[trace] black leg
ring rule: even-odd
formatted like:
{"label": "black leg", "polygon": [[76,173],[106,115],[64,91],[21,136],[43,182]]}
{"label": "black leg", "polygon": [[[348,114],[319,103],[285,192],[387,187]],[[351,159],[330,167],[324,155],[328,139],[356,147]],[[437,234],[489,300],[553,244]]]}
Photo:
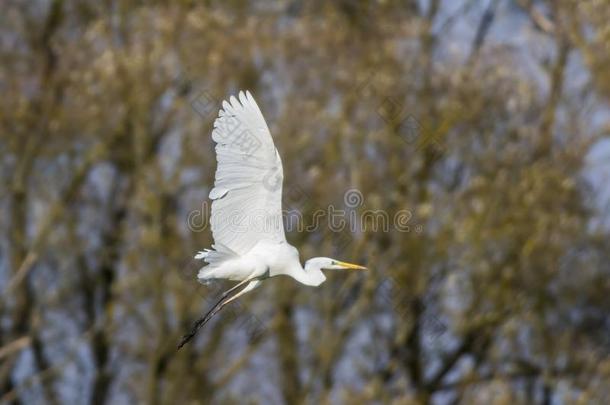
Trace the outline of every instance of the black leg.
{"label": "black leg", "polygon": [[222,294],[220,299],[203,317],[196,321],[191,330],[191,331],[183,336],[178,346],[178,350],[183,347],[186,343],[192,339],[201,327],[202,327],[223,307],[226,302],[230,301],[233,297],[238,295],[239,292],[229,298],[229,294],[233,291],[251,280],[247,279],[242,281],[230,289],[226,291]]}

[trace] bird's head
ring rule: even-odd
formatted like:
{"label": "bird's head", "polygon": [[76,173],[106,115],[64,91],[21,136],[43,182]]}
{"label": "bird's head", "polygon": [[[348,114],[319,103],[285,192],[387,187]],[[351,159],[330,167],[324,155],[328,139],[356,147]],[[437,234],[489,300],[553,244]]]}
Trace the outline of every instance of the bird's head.
{"label": "bird's head", "polygon": [[316,257],[308,260],[305,264],[305,269],[332,270],[367,270],[366,267],[350,263],[340,261],[335,259],[324,257]]}

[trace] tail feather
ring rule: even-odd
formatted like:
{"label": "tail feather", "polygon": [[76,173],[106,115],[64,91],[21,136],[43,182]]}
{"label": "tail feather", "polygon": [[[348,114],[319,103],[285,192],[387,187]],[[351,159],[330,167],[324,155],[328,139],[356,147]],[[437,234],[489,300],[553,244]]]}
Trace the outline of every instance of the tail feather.
{"label": "tail feather", "polygon": [[208,265],[200,269],[198,276],[199,281],[205,284],[215,278],[214,275],[215,270],[221,265],[228,260],[238,257],[238,254],[229,248],[221,244],[214,244],[211,249],[205,249],[199,252],[195,255],[195,259],[203,259]]}
{"label": "tail feather", "polygon": [[197,253],[194,258],[197,259],[203,259],[207,263],[211,265],[215,265],[238,256],[238,254],[229,248],[221,244],[214,244],[211,249],[206,249]]}

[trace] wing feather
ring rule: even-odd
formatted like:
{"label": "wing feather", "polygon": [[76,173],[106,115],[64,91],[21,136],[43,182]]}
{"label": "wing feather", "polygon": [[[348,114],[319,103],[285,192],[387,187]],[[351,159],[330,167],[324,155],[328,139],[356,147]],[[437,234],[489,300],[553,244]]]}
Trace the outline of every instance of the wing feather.
{"label": "wing feather", "polygon": [[283,171],[281,160],[261,111],[250,92],[240,92],[238,98],[232,95],[228,101],[224,101],[218,117],[214,123],[212,138],[216,143],[217,168],[215,178],[215,184],[209,195],[212,200],[212,232],[216,244],[224,245],[240,255],[247,253],[259,240],[266,239],[277,242],[286,241],[282,219],[281,206]]}

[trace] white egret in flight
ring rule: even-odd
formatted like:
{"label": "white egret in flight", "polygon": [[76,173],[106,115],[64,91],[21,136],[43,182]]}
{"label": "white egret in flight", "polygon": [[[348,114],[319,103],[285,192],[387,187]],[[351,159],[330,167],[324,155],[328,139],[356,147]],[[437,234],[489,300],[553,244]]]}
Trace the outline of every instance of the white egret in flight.
{"label": "white egret in flight", "polygon": [[264,279],[280,275],[287,275],[308,286],[318,286],[327,279],[321,270],[357,269],[365,271],[365,267],[325,257],[311,258],[302,267],[297,249],[286,241],[281,210],[283,171],[281,160],[261,111],[250,92],[239,92],[239,100],[232,95],[229,102],[225,101],[214,124],[212,138],[216,143],[217,167],[214,186],[209,195],[212,201],[211,225],[214,242],[211,248],[198,253],[194,258],[203,260],[208,264],[199,271],[198,280],[205,284],[213,280],[224,279],[238,282],[235,286],[222,294],[220,299],[207,314],[196,322],[191,331],[182,338],[179,348],[191,339],[202,326],[206,323],[223,307],[244,294],[258,287]]}

